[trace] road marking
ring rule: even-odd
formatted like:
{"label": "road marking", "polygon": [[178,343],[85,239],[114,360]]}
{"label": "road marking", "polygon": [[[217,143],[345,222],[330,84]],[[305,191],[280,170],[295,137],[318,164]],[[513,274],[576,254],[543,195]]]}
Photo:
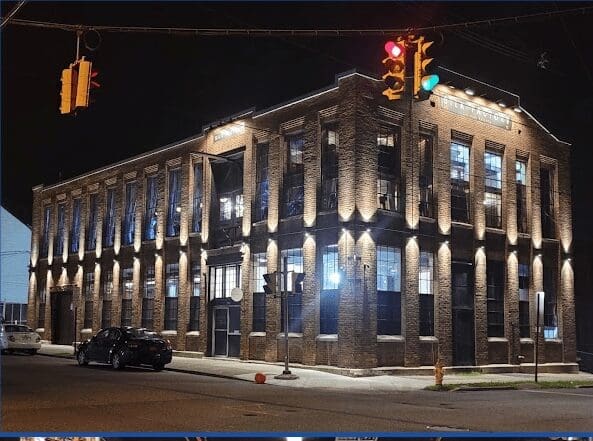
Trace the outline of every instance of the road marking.
{"label": "road marking", "polygon": [[539,390],[523,390],[526,391],[524,392],[549,394],[558,395],[575,396],[589,398],[593,398],[593,395],[583,394],[570,393],[562,392],[545,391]]}

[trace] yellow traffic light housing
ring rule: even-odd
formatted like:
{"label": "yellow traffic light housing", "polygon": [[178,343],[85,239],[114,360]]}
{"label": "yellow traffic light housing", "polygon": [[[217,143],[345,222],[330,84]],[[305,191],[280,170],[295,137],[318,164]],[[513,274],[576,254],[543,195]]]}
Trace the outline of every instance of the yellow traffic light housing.
{"label": "yellow traffic light housing", "polygon": [[391,100],[401,99],[405,89],[405,66],[406,48],[405,41],[400,37],[396,42],[390,41],[387,42],[384,47],[387,53],[387,57],[382,62],[388,70],[382,77],[388,87],[381,93]]}
{"label": "yellow traffic light housing", "polygon": [[425,41],[424,37],[422,35],[416,40],[417,46],[414,56],[414,83],[413,93],[415,98],[422,99],[427,99],[430,92],[423,88],[422,83],[423,78],[427,76],[427,67],[433,60],[433,58],[428,58],[427,53],[428,48],[433,45],[434,41]]}
{"label": "yellow traffic light housing", "polygon": [[78,61],[77,65],[78,69],[78,78],[76,86],[76,94],[75,107],[78,108],[82,107],[86,108],[89,104],[89,95],[91,80],[92,62],[85,60],[83,56],[82,59]]}
{"label": "yellow traffic light housing", "polygon": [[63,70],[61,77],[61,94],[60,114],[66,114],[71,113],[74,109],[74,98],[73,91],[75,90],[76,80],[76,72],[71,65],[70,67]]}

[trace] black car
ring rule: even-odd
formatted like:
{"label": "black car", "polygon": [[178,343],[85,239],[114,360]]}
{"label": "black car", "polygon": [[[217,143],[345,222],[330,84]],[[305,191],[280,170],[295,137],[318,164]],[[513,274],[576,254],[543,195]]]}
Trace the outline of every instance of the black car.
{"label": "black car", "polygon": [[170,342],[161,338],[155,333],[142,328],[126,327],[111,327],[100,330],[95,336],[81,344],[77,354],[78,365],[85,366],[91,361],[111,364],[114,369],[122,369],[127,365],[150,365],[156,370],[162,370],[164,366],[172,361],[172,348]]}

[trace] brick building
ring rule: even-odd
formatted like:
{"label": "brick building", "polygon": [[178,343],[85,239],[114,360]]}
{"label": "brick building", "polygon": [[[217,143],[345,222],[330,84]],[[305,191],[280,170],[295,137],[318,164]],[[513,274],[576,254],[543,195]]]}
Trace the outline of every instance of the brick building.
{"label": "brick building", "polygon": [[[273,361],[284,359],[280,299],[263,294],[263,275],[286,265],[290,271],[304,272],[303,294],[289,296],[289,334],[292,362],[359,368],[432,365],[439,355],[446,365],[519,364],[533,362],[537,291],[546,291],[540,361],[574,369],[575,339],[573,276],[570,260],[572,234],[568,143],[560,142],[519,105],[517,97],[505,94],[506,106],[496,90],[475,81],[472,86],[483,96],[469,95],[468,78],[452,75],[452,81],[438,86],[428,100],[411,103],[407,100],[388,101],[382,94],[384,82],[355,72],[338,75],[333,86],[263,111],[250,110],[204,128],[199,135],[54,185],[34,187],[32,253],[29,296],[29,321],[46,339],[65,344],[88,336],[107,325],[132,325],[152,328],[167,336],[176,348],[216,355]],[[242,289],[243,299],[236,303],[229,296],[234,287]]]}

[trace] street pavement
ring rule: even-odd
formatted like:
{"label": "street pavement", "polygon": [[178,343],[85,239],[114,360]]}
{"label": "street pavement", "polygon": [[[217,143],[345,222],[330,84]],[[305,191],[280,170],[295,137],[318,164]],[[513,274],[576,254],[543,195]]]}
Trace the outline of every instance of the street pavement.
{"label": "street pavement", "polygon": [[[48,432],[62,431],[196,432],[202,433],[223,432],[387,432],[526,431],[532,432],[553,431],[593,431],[593,389],[531,390],[502,390],[455,392],[436,392],[414,389],[401,390],[401,384],[411,379],[404,378],[392,383],[390,377],[353,378],[305,369],[295,371],[302,379],[274,384],[255,384],[251,378],[259,366],[247,363],[176,357],[172,368],[185,369],[193,365],[193,373],[133,368],[117,371],[106,365],[91,364],[87,367],[79,367],[74,359],[44,356],[14,355],[2,356],[2,412],[1,429],[8,432],[23,431]],[[282,366],[261,364],[270,373],[281,372]],[[221,369],[223,377],[208,375],[207,366],[212,370]],[[415,382],[432,380],[415,378]]]}

